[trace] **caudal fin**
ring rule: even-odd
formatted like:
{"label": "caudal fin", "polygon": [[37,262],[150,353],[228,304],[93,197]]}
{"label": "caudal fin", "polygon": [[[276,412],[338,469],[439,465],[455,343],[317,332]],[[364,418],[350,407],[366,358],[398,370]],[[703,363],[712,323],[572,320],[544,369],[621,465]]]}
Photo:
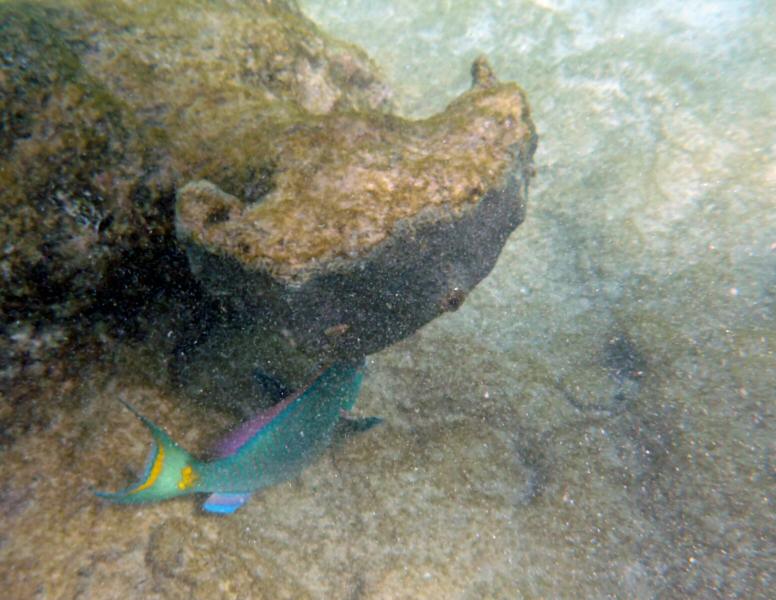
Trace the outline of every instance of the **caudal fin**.
{"label": "caudal fin", "polygon": [[114,493],[106,492],[96,492],[97,496],[116,503],[129,504],[142,503],[163,500],[187,494],[196,491],[196,485],[199,478],[197,471],[197,463],[188,452],[179,446],[161,429],[125,401],[118,400],[148,428],[153,437],[154,441],[144,474],[139,482],[122,491]]}

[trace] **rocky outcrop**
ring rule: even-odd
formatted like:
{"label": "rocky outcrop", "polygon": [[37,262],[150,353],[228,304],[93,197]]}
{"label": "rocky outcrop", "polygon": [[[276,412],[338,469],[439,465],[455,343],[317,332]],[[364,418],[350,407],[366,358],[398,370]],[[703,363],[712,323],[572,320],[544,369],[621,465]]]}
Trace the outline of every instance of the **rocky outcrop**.
{"label": "rocky outcrop", "polygon": [[268,154],[253,158],[265,167],[266,191],[258,198],[231,195],[209,181],[192,182],[179,190],[176,211],[176,234],[187,248],[192,271],[231,313],[231,325],[199,352],[225,357],[223,366],[208,365],[208,378],[216,371],[233,380],[247,364],[296,384],[295,377],[306,377],[313,366],[300,370],[300,360],[312,364],[337,359],[350,359],[373,353],[404,337],[442,313],[458,308],[469,291],[491,270],[507,237],[523,219],[536,136],[524,94],[514,83],[498,83],[484,58],[473,64],[473,86],[439,114],[418,122],[378,113],[336,113],[276,130]]}
{"label": "rocky outcrop", "polygon": [[52,356],[65,356],[73,341],[93,339],[94,311],[113,313],[124,328],[132,317],[127,295],[138,305],[187,284],[181,282],[190,277],[171,233],[175,188],[190,180],[205,177],[245,199],[264,193],[267,168],[256,157],[266,155],[267,131],[332,111],[381,110],[390,107],[389,92],[363,51],[328,37],[302,15],[293,2],[248,0],[221,4],[157,1],[137,3],[94,2],[85,11],[81,2],[74,0],[44,6],[33,1],[0,4],[0,336],[0,379],[10,381],[21,374],[38,376],[48,370]]}
{"label": "rocky outcrop", "polygon": [[[184,378],[204,382],[250,379],[256,367],[293,385],[303,382],[320,361],[363,356],[402,338],[441,313],[458,308],[470,289],[490,271],[507,236],[521,222],[536,138],[523,93],[515,84],[498,83],[484,59],[474,63],[474,86],[440,114],[419,122],[391,115],[390,92],[363,51],[327,37],[290,2],[243,0],[221,5],[157,0],[140,4],[91,3],[88,12],[75,0],[47,7],[34,3],[10,3],[0,6],[1,55],[0,214],[3,230],[0,296],[2,375],[7,378],[45,362],[49,351],[63,353],[73,339],[88,340],[93,322],[82,318],[100,311],[116,314],[123,328],[132,317],[127,292],[139,306],[153,297],[176,303],[169,290],[190,290],[200,282],[223,316],[215,328],[192,332],[198,351],[183,350],[193,368]],[[172,338],[199,325],[171,323]]]}

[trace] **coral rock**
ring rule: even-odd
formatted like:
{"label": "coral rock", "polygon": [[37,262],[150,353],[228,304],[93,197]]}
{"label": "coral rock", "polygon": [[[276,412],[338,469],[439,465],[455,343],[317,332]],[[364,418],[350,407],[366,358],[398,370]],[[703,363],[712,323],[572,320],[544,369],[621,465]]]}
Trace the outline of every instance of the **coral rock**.
{"label": "coral rock", "polygon": [[[230,308],[242,331],[251,338],[252,358],[268,356],[262,367],[282,376],[284,370],[278,357],[278,338],[291,354],[304,354],[319,360],[353,358],[374,352],[406,336],[440,314],[458,308],[469,291],[491,270],[509,234],[522,222],[536,136],[524,94],[514,83],[499,83],[483,58],[473,66],[473,85],[441,113],[424,120],[412,121],[376,112],[336,112],[277,129],[266,145],[271,151],[253,159],[264,168],[264,193],[257,197],[232,196],[208,181],[193,181],[178,191],[175,232],[187,249],[192,270],[210,292]],[[233,349],[241,344],[231,336],[216,343]],[[259,337],[270,340],[263,349]]]}

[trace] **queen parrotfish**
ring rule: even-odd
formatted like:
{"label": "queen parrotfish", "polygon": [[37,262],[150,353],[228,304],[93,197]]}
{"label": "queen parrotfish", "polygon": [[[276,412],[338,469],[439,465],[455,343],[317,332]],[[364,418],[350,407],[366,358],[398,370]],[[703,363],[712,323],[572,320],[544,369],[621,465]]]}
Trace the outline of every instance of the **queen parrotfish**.
{"label": "queen parrotfish", "polygon": [[307,387],[287,397],[271,408],[258,414],[232,431],[215,446],[211,460],[199,461],[177,444],[161,429],[128,404],[122,401],[150,430],[154,443],[143,477],[138,483],[121,492],[114,493],[96,492],[99,497],[121,504],[136,504],[163,500],[194,493],[209,493],[202,509],[212,513],[231,514],[244,505],[252,493],[293,477],[322,454],[329,445],[337,431],[365,431],[382,421],[376,417],[354,419],[348,412],[356,402],[363,377],[362,366],[336,364],[324,372]]}

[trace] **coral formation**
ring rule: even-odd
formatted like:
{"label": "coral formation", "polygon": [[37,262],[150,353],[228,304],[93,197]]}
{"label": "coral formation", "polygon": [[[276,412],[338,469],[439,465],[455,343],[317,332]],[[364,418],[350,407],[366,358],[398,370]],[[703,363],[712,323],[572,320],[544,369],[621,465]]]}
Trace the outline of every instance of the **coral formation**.
{"label": "coral formation", "polygon": [[191,182],[179,190],[176,211],[177,237],[186,245],[193,273],[230,312],[230,320],[196,351],[197,366],[187,365],[185,377],[193,389],[217,389],[212,373],[219,371],[223,398],[251,395],[244,376],[256,367],[298,385],[323,362],[334,359],[350,359],[377,351],[404,337],[440,314],[459,308],[469,291],[491,270],[508,235],[522,222],[537,139],[523,92],[513,83],[499,83],[482,57],[474,63],[472,88],[435,116],[418,122],[378,113],[336,113],[265,135],[272,152],[259,162],[268,165],[266,191],[259,200],[231,195],[209,181]]}
{"label": "coral formation", "polygon": [[267,132],[333,111],[385,110],[390,106],[390,92],[363,51],[327,37],[290,2],[248,0],[221,5],[158,0],[141,4],[71,0],[54,6],[36,2],[13,2],[0,4],[0,150],[0,323],[0,352],[4,365],[0,375],[6,383],[52,371],[52,358],[65,355],[68,348],[106,337],[94,324],[108,316],[126,331],[136,312],[161,295],[174,305],[176,290],[194,288],[171,233],[175,187],[193,178],[207,177],[242,197],[258,197],[269,183],[263,157]]}

